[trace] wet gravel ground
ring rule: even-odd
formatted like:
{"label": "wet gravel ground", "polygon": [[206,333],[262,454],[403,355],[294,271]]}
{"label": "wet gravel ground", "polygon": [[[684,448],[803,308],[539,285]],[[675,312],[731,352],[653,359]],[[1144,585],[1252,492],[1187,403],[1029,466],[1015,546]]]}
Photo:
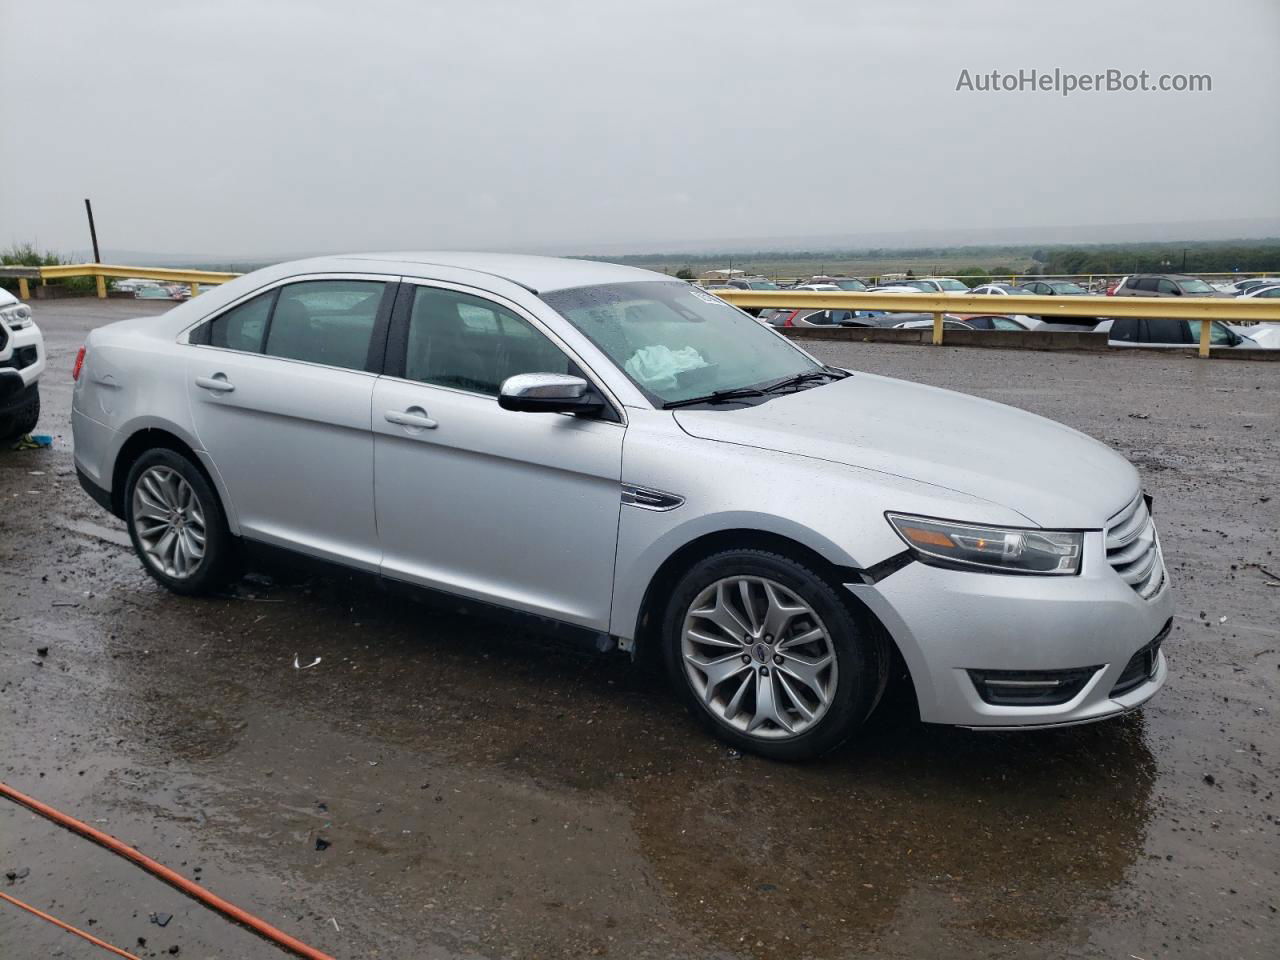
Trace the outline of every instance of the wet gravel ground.
{"label": "wet gravel ground", "polygon": [[[69,367],[86,330],[99,322],[161,309],[161,305],[79,301],[35,305],[51,349],[40,431],[56,435],[53,450],[0,453],[0,779],[121,838],[335,957],[797,957],[1273,957],[1280,954],[1280,825],[1277,714],[1280,615],[1280,567],[1280,366],[1175,357],[1018,352],[871,344],[809,344],[827,361],[979,394],[1062,420],[1115,446],[1143,469],[1179,597],[1166,690],[1138,715],[1089,727],[1039,733],[983,734],[920,726],[902,705],[884,711],[858,741],[819,763],[791,767],[735,755],[705,737],[657,680],[618,662],[548,648],[533,636],[340,581],[244,582],[226,597],[192,601],[168,595],[141,572],[119,525],[78,490],[69,447]],[[0,888],[141,956],[272,958],[280,951],[100,849],[0,799],[0,872],[29,870]],[[106,954],[0,902],[0,955],[9,958]]]}

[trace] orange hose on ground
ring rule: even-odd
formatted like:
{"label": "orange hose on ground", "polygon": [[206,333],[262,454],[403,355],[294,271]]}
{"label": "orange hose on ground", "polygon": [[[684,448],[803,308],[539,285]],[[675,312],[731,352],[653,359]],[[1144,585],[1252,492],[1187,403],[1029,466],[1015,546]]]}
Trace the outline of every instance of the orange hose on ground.
{"label": "orange hose on ground", "polygon": [[13,904],[63,929],[113,953],[128,960],[139,960],[139,958],[92,935],[39,910],[34,907],[0,891],[0,898]]}
{"label": "orange hose on ground", "polygon": [[309,960],[335,960],[331,956],[311,947],[232,904],[115,838],[28,796],[0,782],[0,795],[5,797],[62,826],[87,838],[139,866],[188,895],[286,949]]}

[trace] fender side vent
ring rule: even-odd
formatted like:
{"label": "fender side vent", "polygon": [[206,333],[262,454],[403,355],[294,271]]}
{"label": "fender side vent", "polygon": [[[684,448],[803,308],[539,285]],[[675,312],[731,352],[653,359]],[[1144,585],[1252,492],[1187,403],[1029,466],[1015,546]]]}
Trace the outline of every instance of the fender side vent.
{"label": "fender side vent", "polygon": [[685,502],[683,497],[661,491],[627,484],[622,484],[621,501],[624,505],[630,505],[649,510],[664,512],[677,508]]}

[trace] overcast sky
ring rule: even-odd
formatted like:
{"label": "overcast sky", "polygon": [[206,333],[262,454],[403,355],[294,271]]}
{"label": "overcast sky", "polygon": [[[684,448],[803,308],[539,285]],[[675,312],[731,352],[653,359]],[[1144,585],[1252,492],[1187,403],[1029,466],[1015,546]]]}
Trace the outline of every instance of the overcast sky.
{"label": "overcast sky", "polygon": [[[784,0],[403,0],[0,0],[0,246],[27,240],[65,251],[87,246],[82,197],[92,196],[104,248],[240,256],[380,248],[474,248],[573,252],[680,249],[715,238],[758,239],[918,231],[1213,220],[1280,216],[1280,3],[1275,0],[1073,0],[1061,3]],[[959,75],[1023,69],[1210,74],[1208,93],[956,92]]]}

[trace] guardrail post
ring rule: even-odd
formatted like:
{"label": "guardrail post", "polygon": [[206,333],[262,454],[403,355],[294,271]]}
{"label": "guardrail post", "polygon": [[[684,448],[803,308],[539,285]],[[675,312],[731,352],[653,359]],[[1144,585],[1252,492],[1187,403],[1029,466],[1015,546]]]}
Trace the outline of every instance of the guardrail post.
{"label": "guardrail post", "polygon": [[1200,358],[1208,358],[1210,355],[1210,343],[1212,328],[1212,320],[1205,318],[1200,320],[1200,336],[1198,353]]}
{"label": "guardrail post", "polygon": [[107,296],[107,292],[105,276],[101,274],[95,274],[97,297],[104,300]]}
{"label": "guardrail post", "polygon": [[943,342],[943,333],[944,327],[943,314],[935,312],[933,316],[932,337],[931,341],[933,345],[941,345]]}
{"label": "guardrail post", "polygon": [[189,286],[190,288],[190,296],[194,297],[200,294],[200,285],[196,282],[191,282]]}
{"label": "guardrail post", "polygon": [[30,292],[27,278],[23,277],[18,278],[19,298],[24,301],[30,299]]}

